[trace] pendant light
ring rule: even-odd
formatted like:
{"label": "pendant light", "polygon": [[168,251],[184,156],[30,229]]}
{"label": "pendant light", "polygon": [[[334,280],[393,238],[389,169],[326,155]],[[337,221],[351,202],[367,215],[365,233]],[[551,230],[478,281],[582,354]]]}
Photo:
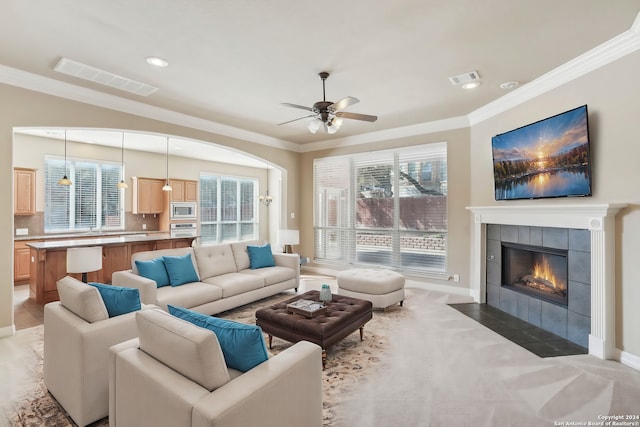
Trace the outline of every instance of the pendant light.
{"label": "pendant light", "polygon": [[121,181],[117,184],[117,188],[120,189],[128,189],[128,185],[125,180],[124,167],[124,131],[122,134],[121,156],[121,165],[122,177]]}
{"label": "pendant light", "polygon": [[64,133],[65,155],[64,153],[65,161],[65,172],[63,178],[57,181],[59,185],[67,186],[71,186],[72,185],[72,181],[70,180],[66,174],[67,166],[67,132],[65,128]]}
{"label": "pendant light", "polygon": [[166,180],[165,184],[162,188],[163,191],[172,191],[172,187],[169,184],[169,175],[168,171],[169,167],[169,137],[167,137],[166,146]]}

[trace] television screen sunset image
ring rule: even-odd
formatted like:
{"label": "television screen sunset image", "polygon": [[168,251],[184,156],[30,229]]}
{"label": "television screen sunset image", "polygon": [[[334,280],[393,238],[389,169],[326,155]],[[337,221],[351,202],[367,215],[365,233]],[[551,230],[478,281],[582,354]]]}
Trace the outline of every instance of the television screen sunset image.
{"label": "television screen sunset image", "polygon": [[501,200],[591,195],[590,165],[587,106],[585,105],[532,124],[492,137],[495,192],[495,200]]}

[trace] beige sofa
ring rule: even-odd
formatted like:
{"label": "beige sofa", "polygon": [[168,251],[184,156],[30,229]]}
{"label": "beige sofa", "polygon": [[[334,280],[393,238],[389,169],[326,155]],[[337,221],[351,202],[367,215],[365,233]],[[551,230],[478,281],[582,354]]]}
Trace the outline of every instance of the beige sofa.
{"label": "beige sofa", "polygon": [[65,277],[56,283],[61,300],[46,304],[44,308],[44,360],[43,373],[45,386],[71,417],[77,425],[83,427],[108,415],[108,349],[113,345],[137,337],[137,330],[135,320],[135,312],[109,318],[105,305],[97,289],[70,277]]}
{"label": "beige sofa", "polygon": [[114,346],[109,351],[109,423],[111,427],[200,426],[216,426],[237,427],[256,426],[313,427],[322,425],[322,368],[320,347],[303,340],[244,373],[227,368],[215,333],[174,317],[159,309],[139,311],[136,318],[140,337]]}
{"label": "beige sofa", "polygon": [[[140,252],[132,255],[132,270],[113,272],[112,285],[139,288],[142,303],[156,305],[166,310],[168,304],[182,307],[210,315],[234,308],[290,289],[298,289],[300,277],[299,255],[295,254],[273,254],[276,266],[250,270],[250,260],[247,251],[247,245],[261,245],[256,241],[246,241],[189,248],[185,248]],[[157,287],[156,282],[140,275],[134,261],[139,260],[147,261],[164,256],[180,256],[190,254],[200,281],[174,287],[170,286]]]}

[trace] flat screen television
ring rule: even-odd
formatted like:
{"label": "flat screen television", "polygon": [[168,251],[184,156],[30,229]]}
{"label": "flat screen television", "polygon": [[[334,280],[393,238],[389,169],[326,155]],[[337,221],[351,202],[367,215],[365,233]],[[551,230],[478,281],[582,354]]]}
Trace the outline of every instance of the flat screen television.
{"label": "flat screen television", "polygon": [[492,137],[495,200],[533,199],[542,198],[591,196],[591,168],[587,105],[576,108],[525,126]]}

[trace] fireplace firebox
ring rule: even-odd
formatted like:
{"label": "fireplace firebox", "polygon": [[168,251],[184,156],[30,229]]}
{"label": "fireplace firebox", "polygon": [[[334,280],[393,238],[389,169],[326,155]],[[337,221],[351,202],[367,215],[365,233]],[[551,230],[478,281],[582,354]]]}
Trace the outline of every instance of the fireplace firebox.
{"label": "fireplace firebox", "polygon": [[502,242],[502,286],[554,304],[566,307],[568,303],[568,264],[567,251],[558,249]]}

